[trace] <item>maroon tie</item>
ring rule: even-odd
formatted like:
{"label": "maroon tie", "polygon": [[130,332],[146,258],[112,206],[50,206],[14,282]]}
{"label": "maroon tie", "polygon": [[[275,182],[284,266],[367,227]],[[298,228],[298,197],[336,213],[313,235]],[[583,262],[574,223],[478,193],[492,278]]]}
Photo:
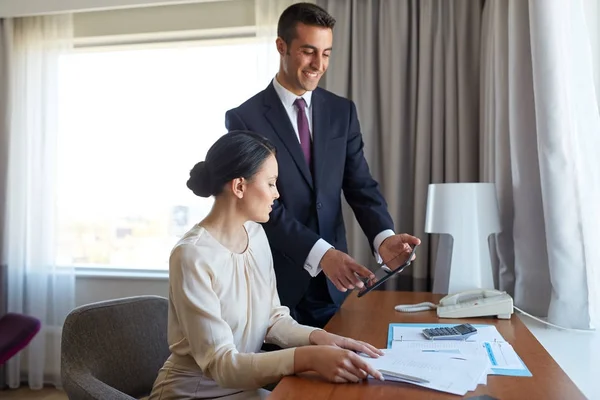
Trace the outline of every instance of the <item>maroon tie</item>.
{"label": "maroon tie", "polygon": [[298,132],[302,149],[308,166],[311,167],[311,141],[310,132],[309,128],[308,121],[305,110],[306,106],[306,102],[303,98],[299,98],[295,100],[294,104],[298,110],[297,117]]}

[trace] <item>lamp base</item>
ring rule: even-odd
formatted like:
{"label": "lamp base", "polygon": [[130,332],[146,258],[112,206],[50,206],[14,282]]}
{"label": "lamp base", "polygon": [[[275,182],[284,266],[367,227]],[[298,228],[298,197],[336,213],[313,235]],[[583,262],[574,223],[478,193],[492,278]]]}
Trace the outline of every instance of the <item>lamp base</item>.
{"label": "lamp base", "polygon": [[488,243],[486,239],[470,244],[463,240],[454,240],[451,235],[444,234],[440,236],[435,267],[433,287],[433,293],[440,294],[450,294],[457,293],[468,290],[481,289],[495,289]]}

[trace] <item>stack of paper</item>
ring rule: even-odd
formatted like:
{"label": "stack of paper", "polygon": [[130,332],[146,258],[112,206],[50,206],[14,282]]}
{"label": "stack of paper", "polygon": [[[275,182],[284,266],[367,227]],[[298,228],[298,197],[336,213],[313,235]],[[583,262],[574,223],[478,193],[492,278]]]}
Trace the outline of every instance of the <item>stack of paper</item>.
{"label": "stack of paper", "polygon": [[436,390],[463,396],[469,391],[475,390],[479,384],[487,384],[487,374],[518,376],[531,376],[530,372],[509,343],[505,341],[496,328],[491,325],[474,325],[479,331],[465,340],[428,340],[421,331],[425,328],[453,326],[449,324],[390,324],[388,336],[388,349],[383,350],[385,355],[375,359],[364,357],[373,367],[382,372],[386,380],[405,382]]}
{"label": "stack of paper", "polygon": [[505,341],[496,328],[491,325],[475,325],[478,332],[463,341],[457,340],[432,341],[425,338],[421,331],[425,328],[447,326],[440,324],[390,324],[388,347],[392,349],[405,352],[411,350],[430,353],[448,353],[465,357],[486,359],[493,375],[521,376],[525,377],[532,376],[530,372],[509,343]]}
{"label": "stack of paper", "polygon": [[489,371],[489,366],[487,360],[480,358],[472,358],[448,353],[438,352],[425,353],[413,350],[395,350],[387,349],[382,351],[386,354],[376,359],[364,357],[372,366],[383,374],[386,380],[405,382],[436,390],[463,396],[469,391],[475,390],[478,384],[487,382],[487,375]]}

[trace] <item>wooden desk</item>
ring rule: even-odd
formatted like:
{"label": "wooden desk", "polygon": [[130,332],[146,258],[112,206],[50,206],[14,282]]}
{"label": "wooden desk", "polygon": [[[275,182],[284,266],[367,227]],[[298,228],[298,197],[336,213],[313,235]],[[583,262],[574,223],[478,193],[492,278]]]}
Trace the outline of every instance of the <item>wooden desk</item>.
{"label": "wooden desk", "polygon": [[[350,295],[339,311],[325,327],[328,331],[368,342],[379,348],[386,348],[389,323],[399,322],[460,323],[466,322],[491,324],[495,325],[506,341],[510,343],[534,376],[531,377],[488,376],[487,385],[479,385],[476,391],[467,393],[466,398],[484,394],[501,400],[518,399],[557,399],[564,400],[585,399],[585,397],[537,340],[519,318],[513,315],[512,320],[484,319],[480,318],[467,320],[451,319],[438,319],[435,311],[423,312],[410,314],[396,312],[393,307],[398,304],[412,304],[427,301],[438,303],[441,296],[428,293],[393,292],[376,291],[358,299],[354,293]],[[336,399],[344,400],[413,399],[457,399],[457,396],[398,382],[382,382],[371,380],[356,384],[333,384],[325,381],[315,374],[285,377],[276,387],[269,399],[277,400]]]}

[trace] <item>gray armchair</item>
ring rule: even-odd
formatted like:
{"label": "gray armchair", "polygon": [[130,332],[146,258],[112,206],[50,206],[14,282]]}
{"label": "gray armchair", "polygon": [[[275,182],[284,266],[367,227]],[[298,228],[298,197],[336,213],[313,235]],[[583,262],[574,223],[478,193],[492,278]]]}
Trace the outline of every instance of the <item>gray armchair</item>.
{"label": "gray armchair", "polygon": [[158,296],[139,296],[101,302],[78,307],[69,314],[65,322],[62,336],[61,363],[63,387],[71,400],[129,400],[149,395],[158,372],[169,355],[167,339],[167,324],[168,300]]}

